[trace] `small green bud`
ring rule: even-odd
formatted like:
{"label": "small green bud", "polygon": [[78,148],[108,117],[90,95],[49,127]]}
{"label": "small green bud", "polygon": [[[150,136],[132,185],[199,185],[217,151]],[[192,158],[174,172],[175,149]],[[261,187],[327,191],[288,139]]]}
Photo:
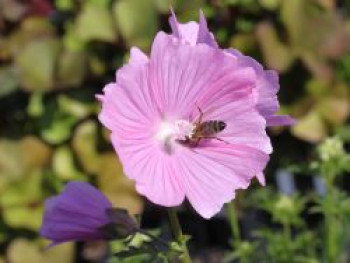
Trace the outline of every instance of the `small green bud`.
{"label": "small green bud", "polygon": [[332,138],[327,138],[324,142],[319,145],[318,150],[319,155],[321,160],[325,162],[327,162],[331,160],[337,159],[345,154],[343,143],[338,137],[330,137]]}

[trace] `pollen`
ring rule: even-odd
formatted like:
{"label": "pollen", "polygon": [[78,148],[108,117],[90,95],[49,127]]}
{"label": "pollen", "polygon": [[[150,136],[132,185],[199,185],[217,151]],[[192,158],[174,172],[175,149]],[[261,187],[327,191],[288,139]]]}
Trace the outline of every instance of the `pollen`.
{"label": "pollen", "polygon": [[180,119],[172,122],[165,121],[160,123],[159,125],[158,132],[157,132],[155,137],[156,139],[164,150],[169,153],[172,153],[179,141],[183,141],[187,139],[191,139],[194,133],[195,125],[190,122],[189,121]]}

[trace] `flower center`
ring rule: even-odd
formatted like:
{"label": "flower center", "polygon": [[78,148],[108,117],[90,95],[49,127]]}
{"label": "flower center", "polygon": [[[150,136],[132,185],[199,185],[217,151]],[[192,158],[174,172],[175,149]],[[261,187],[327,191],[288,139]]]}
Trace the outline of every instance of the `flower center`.
{"label": "flower center", "polygon": [[173,152],[177,144],[178,144],[177,141],[184,141],[184,140],[192,138],[195,129],[195,125],[190,122],[186,120],[177,120],[173,122],[170,122],[164,121],[160,123],[158,130],[155,137],[160,144],[163,149],[169,154]]}

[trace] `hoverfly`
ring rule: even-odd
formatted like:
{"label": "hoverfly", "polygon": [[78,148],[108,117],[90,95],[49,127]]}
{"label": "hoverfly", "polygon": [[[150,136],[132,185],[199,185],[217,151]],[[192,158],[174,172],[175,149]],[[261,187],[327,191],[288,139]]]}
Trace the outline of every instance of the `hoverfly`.
{"label": "hoverfly", "polygon": [[194,128],[193,132],[191,136],[187,136],[183,143],[193,146],[197,146],[199,143],[201,139],[213,139],[221,141],[227,143],[226,141],[215,136],[218,133],[222,131],[226,128],[226,124],[224,121],[220,120],[214,120],[202,121],[203,116],[204,114],[199,106],[197,104],[197,107],[200,113],[199,119],[194,123]]}

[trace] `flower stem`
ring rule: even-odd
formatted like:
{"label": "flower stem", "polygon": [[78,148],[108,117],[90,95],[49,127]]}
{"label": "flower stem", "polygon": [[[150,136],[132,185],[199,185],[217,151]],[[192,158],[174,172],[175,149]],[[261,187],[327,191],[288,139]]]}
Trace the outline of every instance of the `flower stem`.
{"label": "flower stem", "polygon": [[239,226],[238,218],[235,206],[233,201],[232,201],[227,204],[227,213],[229,220],[230,225],[233,238],[233,242],[232,245],[237,248],[238,247],[240,246],[241,242]]}
{"label": "flower stem", "polygon": [[[226,208],[227,215],[230,223],[233,240],[232,243],[232,247],[236,249],[241,249],[242,247],[242,243],[240,235],[240,231],[238,217],[234,201],[230,201],[232,202],[227,203]],[[249,262],[247,255],[243,254],[241,254],[240,258],[240,262],[245,263]]]}
{"label": "flower stem", "polygon": [[174,208],[168,208],[168,213],[170,225],[173,235],[175,239],[182,249],[183,253],[181,257],[180,258],[182,263],[191,263],[191,259],[189,253],[186,243],[185,237],[183,235],[177,214]]}
{"label": "flower stem", "polygon": [[326,180],[326,189],[325,204],[325,208],[324,212],[325,220],[324,225],[325,223],[326,243],[326,252],[327,262],[336,262],[337,256],[337,234],[338,236],[337,229],[337,219],[333,212],[336,205],[334,199],[333,182],[334,182],[332,174],[324,168],[324,173],[328,173],[330,174],[325,174]]}

